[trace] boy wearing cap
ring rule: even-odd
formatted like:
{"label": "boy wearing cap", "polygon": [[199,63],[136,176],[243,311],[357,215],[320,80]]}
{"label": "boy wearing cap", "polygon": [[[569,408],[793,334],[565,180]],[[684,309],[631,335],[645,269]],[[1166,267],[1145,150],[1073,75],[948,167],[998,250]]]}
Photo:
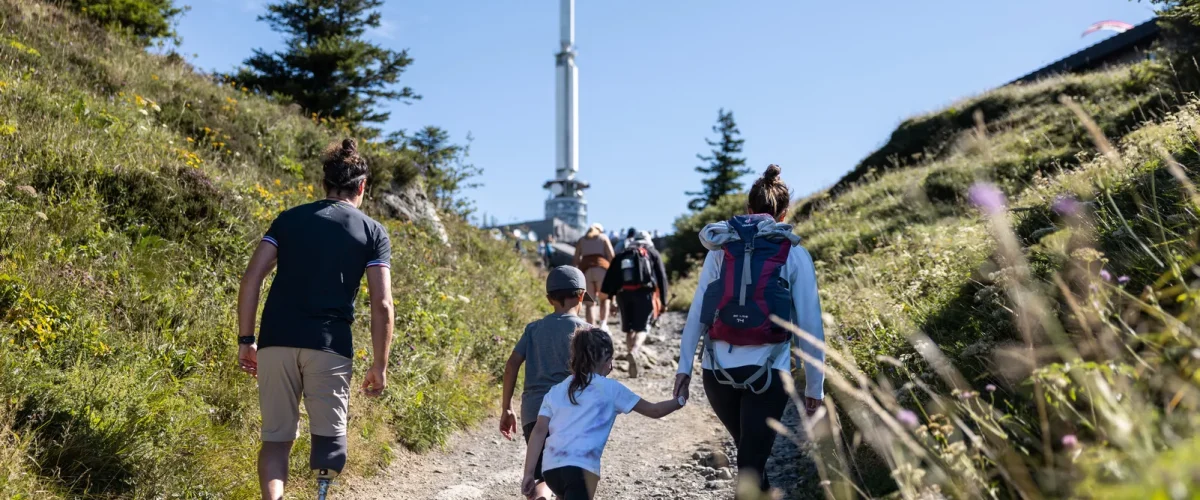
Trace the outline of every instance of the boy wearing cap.
{"label": "boy wearing cap", "polygon": [[[546,285],[547,298],[555,311],[541,319],[528,324],[505,365],[500,431],[504,437],[511,440],[516,430],[516,416],[510,407],[517,376],[522,364],[526,364],[524,386],[521,403],[521,420],[524,439],[528,442],[544,397],[549,390],[569,376],[569,353],[572,334],[579,328],[589,326],[578,314],[582,304],[595,302],[586,291],[586,281],[583,272],[572,266],[561,266],[550,270]],[[533,499],[548,499],[552,496],[541,475],[540,458],[535,471],[536,487]]]}

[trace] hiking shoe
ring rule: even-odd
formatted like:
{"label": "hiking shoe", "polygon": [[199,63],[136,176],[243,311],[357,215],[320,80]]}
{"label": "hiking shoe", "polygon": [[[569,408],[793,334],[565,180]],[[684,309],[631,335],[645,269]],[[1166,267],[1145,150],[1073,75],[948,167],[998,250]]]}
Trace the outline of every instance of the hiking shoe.
{"label": "hiking shoe", "polygon": [[332,482],[330,479],[318,479],[317,483],[318,485],[318,500],[326,500],[329,487]]}

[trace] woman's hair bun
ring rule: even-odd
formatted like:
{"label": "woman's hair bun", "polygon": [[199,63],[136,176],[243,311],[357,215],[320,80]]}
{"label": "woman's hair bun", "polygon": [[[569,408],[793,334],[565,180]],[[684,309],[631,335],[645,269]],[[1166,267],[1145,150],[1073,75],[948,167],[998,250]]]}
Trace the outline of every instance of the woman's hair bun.
{"label": "woman's hair bun", "polygon": [[772,164],[768,166],[763,174],[763,179],[769,181],[774,181],[779,178],[781,173],[781,169],[777,164]]}
{"label": "woman's hair bun", "polygon": [[351,138],[347,138],[342,141],[342,148],[346,155],[349,156],[357,151],[357,146],[355,140]]}

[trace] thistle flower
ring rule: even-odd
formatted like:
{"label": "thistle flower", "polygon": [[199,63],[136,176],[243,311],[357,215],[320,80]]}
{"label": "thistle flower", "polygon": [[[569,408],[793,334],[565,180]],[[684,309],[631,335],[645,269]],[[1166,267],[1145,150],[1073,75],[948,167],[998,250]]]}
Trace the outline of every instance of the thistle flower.
{"label": "thistle flower", "polygon": [[1099,274],[1100,278],[1107,282],[1112,280],[1112,276],[1110,272],[1109,271],[1105,269],[1100,269]]}
{"label": "thistle flower", "polygon": [[975,183],[968,191],[968,197],[971,203],[988,215],[996,215],[1003,212],[1006,206],[1006,202],[1005,197],[1002,191],[994,185],[989,183]]}
{"label": "thistle flower", "polygon": [[1079,446],[1079,442],[1077,436],[1073,434],[1067,434],[1062,437],[1062,443],[1064,447],[1069,449],[1073,449]]}
{"label": "thistle flower", "polygon": [[916,414],[910,410],[906,409],[902,409],[897,412],[896,417],[897,421],[909,428],[913,428],[919,425],[919,420]]}
{"label": "thistle flower", "polygon": [[994,392],[997,390],[997,386],[993,384],[986,384],[985,389],[989,392]]}
{"label": "thistle flower", "polygon": [[1123,285],[1128,283],[1130,281],[1130,277],[1125,275],[1123,275],[1119,277],[1118,276],[1117,281],[1118,283]]}

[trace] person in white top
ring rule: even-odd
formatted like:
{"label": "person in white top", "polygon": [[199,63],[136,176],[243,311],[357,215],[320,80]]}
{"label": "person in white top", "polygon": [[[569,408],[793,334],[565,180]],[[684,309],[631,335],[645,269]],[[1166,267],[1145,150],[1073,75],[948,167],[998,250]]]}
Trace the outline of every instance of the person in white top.
{"label": "person in white top", "polygon": [[589,500],[593,498],[600,476],[601,457],[617,415],[634,411],[650,418],[661,418],[681,408],[686,400],[680,398],[654,403],[646,402],[618,381],[607,378],[612,369],[614,346],[608,333],[598,328],[588,327],[576,331],[570,344],[570,367],[573,375],[550,389],[544,398],[528,446],[521,491],[528,497],[534,493],[535,473],[540,449],[545,482],[560,500]]}
{"label": "person in white top", "polygon": [[[791,371],[793,360],[790,349],[795,341],[806,354],[821,362],[821,366],[805,364],[805,411],[811,415],[822,404],[824,380],[824,334],[813,260],[789,225],[777,222],[786,219],[791,191],[779,177],[780,167],[771,164],[749,191],[746,215],[704,227],[699,237],[708,250],[682,336],[680,357],[674,389],[675,396],[687,398],[697,346],[703,341],[702,373],[704,389],[716,414],[731,435],[738,449],[738,477],[757,478],[762,491],[770,489],[764,469],[777,434],[767,424],[768,419],[780,420],[790,399],[777,372]],[[767,319],[770,314],[784,317],[821,342],[818,346],[802,341]],[[740,269],[721,269],[734,261]],[[748,235],[749,242],[741,241],[741,235]]]}

